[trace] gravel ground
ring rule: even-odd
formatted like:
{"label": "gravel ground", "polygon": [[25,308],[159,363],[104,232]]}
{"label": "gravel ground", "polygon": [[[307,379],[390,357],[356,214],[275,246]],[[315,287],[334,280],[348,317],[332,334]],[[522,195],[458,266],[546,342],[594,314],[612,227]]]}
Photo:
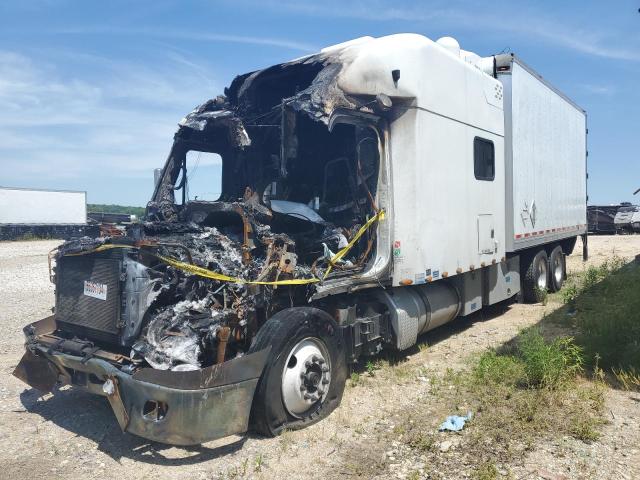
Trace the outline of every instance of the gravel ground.
{"label": "gravel ground", "polygon": [[[384,370],[357,387],[347,387],[341,407],[326,420],[300,432],[287,432],[272,440],[249,435],[189,448],[178,448],[150,442],[121,432],[106,400],[66,388],[55,394],[42,397],[10,375],[22,353],[22,326],[48,315],[53,304],[53,287],[48,281],[46,254],[59,243],[55,241],[0,242],[0,296],[7,304],[0,314],[0,323],[4,328],[0,341],[0,457],[3,478],[103,478],[107,475],[125,478],[196,478],[337,478],[358,476],[358,465],[381,464],[377,478],[404,478],[415,465],[409,466],[388,459],[378,442],[380,432],[393,428],[394,419],[416,401],[429,402],[428,379],[401,376],[401,367]],[[640,479],[640,395],[611,389],[607,391],[608,422],[599,441],[588,445],[571,438],[561,438],[539,444],[518,465],[500,467],[504,477],[553,480],[581,478],[614,479]],[[409,350],[404,366],[422,366],[430,372],[463,366],[470,355],[492,346],[498,346],[514,337],[523,327],[537,323],[553,306],[513,304],[501,311],[456,321],[424,336],[430,348]],[[590,238],[591,264],[597,264],[614,254],[630,259],[640,252],[640,235],[632,236],[600,236]],[[568,270],[575,271],[586,268],[579,256],[582,246],[578,244],[575,254],[568,259]],[[424,421],[436,424],[446,414],[433,400],[433,417]],[[467,477],[468,468],[461,468],[460,474],[448,478]],[[448,454],[455,462],[455,447]]]}

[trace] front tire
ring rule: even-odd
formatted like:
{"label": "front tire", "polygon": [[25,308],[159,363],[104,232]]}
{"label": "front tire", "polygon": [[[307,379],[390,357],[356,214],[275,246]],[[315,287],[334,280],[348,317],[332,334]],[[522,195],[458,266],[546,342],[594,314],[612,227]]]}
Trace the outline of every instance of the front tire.
{"label": "front tire", "polygon": [[255,430],[264,436],[276,436],[284,429],[301,429],[326,417],[340,404],[347,376],[347,368],[342,337],[335,321],[324,311],[306,306],[279,311],[261,327],[251,347],[250,352],[271,346],[269,357],[254,396],[252,411],[252,423]]}
{"label": "front tire", "polygon": [[529,262],[525,261],[526,270],[523,280],[523,292],[524,300],[528,303],[539,303],[543,301],[549,285],[548,264],[548,256],[544,250],[539,250],[533,257],[529,257]]}

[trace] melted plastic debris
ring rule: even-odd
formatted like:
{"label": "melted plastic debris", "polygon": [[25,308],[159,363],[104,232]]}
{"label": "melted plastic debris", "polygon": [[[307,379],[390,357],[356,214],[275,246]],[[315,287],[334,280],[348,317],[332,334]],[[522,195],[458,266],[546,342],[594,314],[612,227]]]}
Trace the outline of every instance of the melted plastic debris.
{"label": "melted plastic debris", "polygon": [[211,301],[208,297],[200,300],[183,301],[162,310],[151,319],[143,339],[134,345],[132,354],[133,358],[138,354],[142,355],[149,365],[156,369],[165,370],[177,368],[182,371],[186,369],[199,369],[201,365],[200,356],[202,352],[202,341],[207,339],[207,333],[215,332],[218,326],[215,322],[220,320],[223,315],[219,312],[213,313],[209,308]]}

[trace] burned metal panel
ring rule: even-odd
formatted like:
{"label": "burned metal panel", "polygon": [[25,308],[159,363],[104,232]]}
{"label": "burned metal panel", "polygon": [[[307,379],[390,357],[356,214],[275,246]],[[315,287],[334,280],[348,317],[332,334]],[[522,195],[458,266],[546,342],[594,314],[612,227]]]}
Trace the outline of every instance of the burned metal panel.
{"label": "burned metal panel", "polygon": [[25,383],[41,392],[46,393],[52,391],[58,379],[58,372],[52,364],[41,356],[39,356],[28,350],[27,350],[14,370],[13,375]]}
{"label": "burned metal panel", "polygon": [[146,368],[139,370],[133,375],[133,379],[140,381],[177,389],[190,390],[203,389],[226,385],[252,379],[259,378],[267,358],[270,349],[264,349],[229,361],[199,370],[178,373],[165,370]]}

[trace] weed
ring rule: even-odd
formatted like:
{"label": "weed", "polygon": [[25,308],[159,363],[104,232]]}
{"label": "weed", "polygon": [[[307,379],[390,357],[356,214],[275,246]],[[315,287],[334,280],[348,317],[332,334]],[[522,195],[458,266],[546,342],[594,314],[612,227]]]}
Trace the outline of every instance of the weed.
{"label": "weed", "polygon": [[598,430],[602,423],[602,421],[598,419],[590,417],[574,417],[571,422],[570,431],[574,437],[586,443],[590,443],[597,440],[600,436],[599,430]]}
{"label": "weed", "polygon": [[426,452],[432,449],[435,443],[435,439],[433,434],[425,432],[425,431],[418,428],[408,431],[406,443],[413,448],[421,452]]}
{"label": "weed", "polygon": [[241,471],[241,475],[244,476],[246,475],[248,466],[249,458],[247,458],[242,462]]}
{"label": "weed", "polygon": [[497,468],[493,462],[486,462],[474,471],[472,477],[475,480],[496,480],[499,474]]}
{"label": "weed", "polygon": [[[593,266],[589,266],[583,275],[582,284],[584,290],[590,289],[593,286],[600,281],[603,271],[601,266],[600,268]],[[605,269],[606,272],[606,266]]]}
{"label": "weed", "polygon": [[535,288],[536,296],[536,297],[542,305],[546,306],[548,302],[548,293],[546,289],[542,289],[536,286]]}
{"label": "weed", "polygon": [[355,387],[359,385],[362,385],[363,381],[362,377],[361,376],[358,372],[352,372],[350,376],[350,382],[349,384],[351,387]]}
{"label": "weed", "polygon": [[580,292],[578,286],[575,281],[570,281],[561,289],[560,293],[563,303],[573,305]]}
{"label": "weed", "polygon": [[262,471],[263,463],[264,463],[264,459],[262,454],[261,454],[257,456],[254,463],[254,472],[258,473]]}
{"label": "weed", "polygon": [[367,372],[371,377],[375,376],[375,371],[380,368],[379,367],[378,365],[370,360],[366,362],[366,370]]}
{"label": "weed", "polygon": [[294,442],[292,430],[290,430],[285,428],[281,433],[279,437],[280,447],[283,452],[288,450],[289,448],[293,443]]}
{"label": "weed", "polygon": [[548,343],[543,338],[538,329],[533,328],[523,331],[520,337],[519,348],[527,381],[530,386],[540,386],[554,389],[562,386],[569,380],[582,371],[583,358],[581,348],[576,345],[571,337],[560,337]]}
{"label": "weed", "polygon": [[636,390],[640,391],[640,372],[636,371],[636,369],[632,367],[631,369],[627,370],[613,368],[612,371],[615,377],[620,383],[625,390]]}
{"label": "weed", "polygon": [[522,363],[516,358],[512,356],[500,356],[493,349],[484,353],[480,358],[473,371],[475,377],[479,382],[500,383],[511,385],[516,385],[524,376],[524,369]]}

